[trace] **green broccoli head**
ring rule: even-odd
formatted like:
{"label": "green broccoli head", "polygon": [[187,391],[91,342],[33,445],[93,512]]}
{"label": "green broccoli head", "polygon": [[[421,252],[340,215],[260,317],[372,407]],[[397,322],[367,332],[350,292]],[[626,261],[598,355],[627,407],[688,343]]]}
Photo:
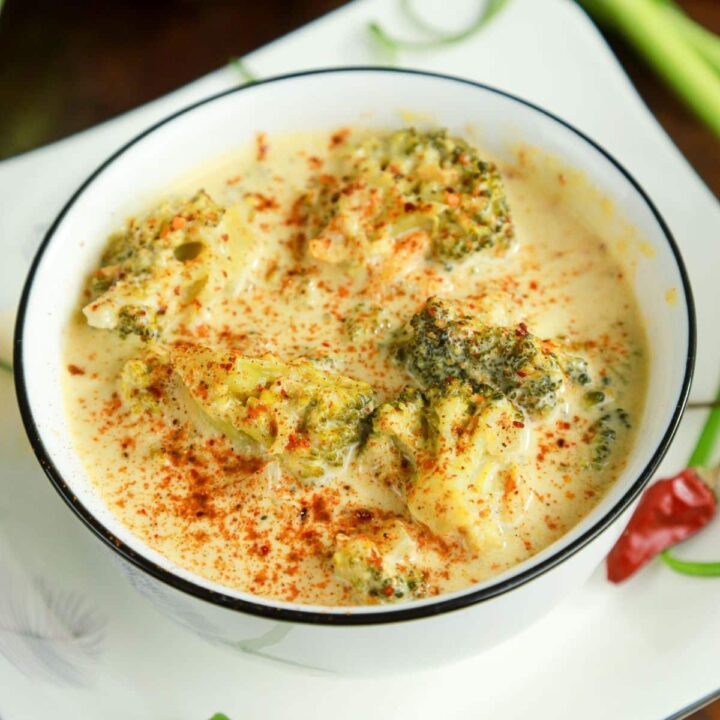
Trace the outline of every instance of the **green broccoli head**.
{"label": "green broccoli head", "polygon": [[399,335],[395,348],[397,358],[405,365],[411,374],[425,386],[445,383],[448,379],[468,377],[466,367],[471,360],[468,348],[471,329],[459,323],[460,318],[453,304],[436,298],[430,298]]}
{"label": "green broccoli head", "polygon": [[160,337],[162,325],[160,316],[155,312],[146,306],[140,305],[129,304],[122,307],[117,316],[115,329],[122,339],[132,335],[136,336],[145,341],[157,340]]}
{"label": "green broccoli head", "polygon": [[400,454],[414,465],[418,454],[424,445],[427,432],[425,415],[426,401],[422,392],[414,388],[405,388],[398,397],[382,404],[376,411],[373,417],[372,430],[375,434],[389,436]]}
{"label": "green broccoli head", "polygon": [[464,140],[452,137],[443,129],[421,132],[412,127],[395,132],[384,138],[372,138],[359,152],[364,153],[366,171],[391,173],[401,188],[408,214],[419,212],[426,217],[426,224],[430,229],[433,257],[444,262],[458,261],[483,250],[494,250],[498,253],[504,252],[512,242],[514,234],[501,178],[495,165],[479,158],[476,150]]}
{"label": "green broccoli head", "polygon": [[426,591],[425,579],[422,571],[416,566],[417,544],[402,521],[395,520],[386,524],[379,532],[352,536],[340,535],[336,538],[336,548],[332,558],[335,574],[340,580],[348,584],[361,602],[392,602],[422,597]]}
{"label": "green broccoli head", "polygon": [[439,535],[459,534],[471,548],[477,551],[502,546],[506,526],[516,524],[524,515],[530,493],[524,474],[523,455],[527,432],[520,412],[504,397],[479,394],[470,383],[455,379],[442,388],[436,387],[429,391],[428,442],[426,451],[421,457],[416,475],[407,490],[407,504],[413,517]]}
{"label": "green broccoli head", "polygon": [[175,374],[187,389],[191,397],[213,424],[230,437],[264,455],[277,459],[288,472],[300,478],[317,477],[344,464],[352,449],[362,438],[366,420],[374,407],[374,391],[368,384],[325,370],[310,360],[300,358],[286,363],[271,355],[253,358],[190,344],[176,344],[169,349],[169,360]]}
{"label": "green broccoli head", "polygon": [[430,255],[442,263],[451,264],[481,252],[501,255],[514,243],[514,232],[500,174],[494,164],[480,159],[475,149],[464,140],[449,136],[446,130],[419,131],[409,128],[390,133],[374,135],[338,158],[336,178],[331,182],[324,173],[303,197],[310,238],[309,247],[312,256],[328,262],[364,262],[392,252],[396,242],[403,234],[420,230],[428,235]]}
{"label": "green broccoli head", "polygon": [[567,357],[549,342],[543,341],[531,334],[522,323],[514,328],[490,326],[462,313],[456,303],[431,297],[399,336],[395,346],[396,355],[414,377],[425,387],[442,384],[453,378],[469,381],[476,390],[487,395],[497,393],[507,396],[513,403],[532,414],[541,414],[554,408],[566,378],[580,382],[588,382],[586,363],[580,359]]}
{"label": "green broccoli head", "polygon": [[621,407],[614,410],[605,412],[593,422],[588,431],[587,438],[589,446],[590,456],[589,466],[596,471],[602,470],[609,462],[613,452],[615,444],[621,434],[631,427],[629,415]]}
{"label": "green broccoli head", "polygon": [[167,398],[168,387],[172,377],[172,368],[166,355],[159,350],[151,349],[146,351],[126,362],[120,374],[119,393],[124,403],[134,412],[138,413],[143,412],[160,413]]}
{"label": "green broccoli head", "polygon": [[372,340],[381,340],[391,327],[392,321],[388,313],[381,306],[361,302],[351,308],[343,319],[344,328],[349,338],[354,342],[366,342]]}
{"label": "green broccoli head", "polygon": [[522,456],[527,439],[523,415],[502,396],[478,393],[471,383],[455,378],[442,385],[437,385],[424,392],[409,389],[403,393],[410,401],[393,401],[380,406],[376,412],[370,441],[383,435],[391,438],[398,452],[403,453],[409,462],[399,488],[405,494],[409,511],[415,519],[439,536],[459,535],[474,549],[501,544],[504,525],[516,523],[524,512],[529,496],[529,487],[517,462]]}
{"label": "green broccoli head", "polygon": [[231,279],[237,276],[240,261],[250,245],[245,219],[239,206],[226,210],[201,191],[189,200],[163,204],[139,220],[131,218],[124,230],[112,236],[101,258],[100,266],[91,277],[88,286],[90,300],[83,310],[89,324],[97,328],[114,330],[124,337],[135,334],[144,340],[157,340],[166,325],[174,320],[181,312],[206,302]]}

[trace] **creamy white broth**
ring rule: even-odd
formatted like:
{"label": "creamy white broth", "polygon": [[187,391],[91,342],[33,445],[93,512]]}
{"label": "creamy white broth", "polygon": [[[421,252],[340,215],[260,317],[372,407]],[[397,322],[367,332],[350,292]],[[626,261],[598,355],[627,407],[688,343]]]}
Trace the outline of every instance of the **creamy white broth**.
{"label": "creamy white broth", "polygon": [[[526,419],[521,451],[530,488],[521,500],[522,510],[505,524],[501,542],[473,548],[461,534],[434,534],[409,516],[401,490],[381,476],[359,446],[351,449],[344,464],[321,478],[298,481],[275,464],[246,459],[216,428],[185,416],[174,427],[163,414],[134,414],[118,394],[118,379],[125,363],[146,346],[139,338],[90,327],[79,310],[67,328],[67,410],[76,446],[95,485],[117,517],[150,546],[183,567],[215,582],[270,598],[315,604],[343,605],[386,600],[382,597],[362,597],[334,570],[332,558],[336,535],[379,532],[393,517],[401,517],[413,534],[428,596],[451,591],[497,574],[538,552],[565,533],[591,510],[622,470],[635,430],[619,432],[608,463],[600,471],[588,465],[588,432],[598,414],[583,402],[589,387],[567,384],[556,409],[546,416]],[[644,403],[646,350],[642,324],[623,263],[600,223],[590,223],[584,206],[603,202],[573,171],[548,173],[541,160],[519,153],[516,162],[500,165],[518,245],[502,257],[476,256],[451,268],[427,259],[402,276],[368,284],[366,276],[304,257],[292,208],[311,175],[323,172],[332,144],[329,133],[268,138],[181,179],[159,197],[187,197],[201,187],[218,203],[227,207],[252,199],[257,211],[251,226],[261,248],[242,269],[246,281],[238,294],[227,290],[163,337],[163,342],[181,341],[229,349],[251,357],[270,352],[285,361],[307,356],[340,374],[369,383],[377,394],[376,405],[395,396],[410,380],[407,371],[389,353],[387,339],[432,296],[458,300],[466,313],[493,325],[512,327],[522,323],[537,337],[552,339],[587,360],[594,387],[607,375],[613,408],[623,408],[634,426]],[[388,326],[381,335],[354,339],[348,336],[347,321],[359,301],[382,307]],[[354,130],[335,144],[353,143],[369,131]]]}

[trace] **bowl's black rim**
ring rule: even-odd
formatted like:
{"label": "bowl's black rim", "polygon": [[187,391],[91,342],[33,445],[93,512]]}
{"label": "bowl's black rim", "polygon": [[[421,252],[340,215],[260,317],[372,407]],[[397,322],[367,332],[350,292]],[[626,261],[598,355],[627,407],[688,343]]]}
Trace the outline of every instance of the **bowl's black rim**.
{"label": "bowl's black rim", "polygon": [[[572,556],[600,534],[622,514],[647,484],[666,453],[676,432],[688,398],[696,355],[696,318],[690,283],[679,249],[665,221],[643,188],[618,161],[594,140],[564,120],[535,104],[502,90],[466,79],[442,74],[415,70],[369,66],[323,68],[278,76],[216,94],[179,110],[153,125],[121,147],[96,169],[81,185],[68,201],[47,232],[33,260],[20,300],[14,338],[15,385],[21,416],[34,451],[44,471],[62,498],[93,533],[123,558],[158,580],[180,591],[218,606],[274,620],[334,626],[370,625],[424,618],[467,607],[513,590],[548,571]],[[662,230],[675,259],[682,283],[688,312],[688,353],[682,387],[670,422],[654,454],[641,474],[620,500],[586,532],[560,551],[520,573],[490,586],[455,597],[439,598],[435,603],[399,605],[394,609],[375,613],[365,613],[348,609],[346,613],[325,613],[313,610],[291,609],[237,598],[203,587],[173,574],[134,551],[110,532],[80,503],[55,466],[41,439],[30,408],[22,355],[27,309],[35,275],[45,251],[66,214],[89,185],[117,158],[142,139],[178,117],[227,95],[250,90],[257,86],[315,75],[352,73],[356,72],[417,75],[459,83],[504,97],[521,104],[565,127],[592,147],[620,171],[646,203]]]}

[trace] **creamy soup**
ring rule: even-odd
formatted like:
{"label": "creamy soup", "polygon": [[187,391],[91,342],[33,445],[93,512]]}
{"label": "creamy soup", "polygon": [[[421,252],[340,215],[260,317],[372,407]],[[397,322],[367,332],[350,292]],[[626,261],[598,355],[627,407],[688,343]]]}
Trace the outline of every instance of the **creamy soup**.
{"label": "creamy soup", "polygon": [[594,209],[602,202],[580,177],[520,152],[513,163],[489,163],[472,144],[441,131],[343,129],[330,133],[266,138],[159,191],[159,202],[134,216],[110,238],[66,331],[67,407],[77,450],[106,504],[139,539],[181,567],[228,587],[287,602],[334,605],[400,602],[456,590],[503,572],[557,540],[589,512],[621,473],[644,402],[646,351],[642,325],[625,268]]}

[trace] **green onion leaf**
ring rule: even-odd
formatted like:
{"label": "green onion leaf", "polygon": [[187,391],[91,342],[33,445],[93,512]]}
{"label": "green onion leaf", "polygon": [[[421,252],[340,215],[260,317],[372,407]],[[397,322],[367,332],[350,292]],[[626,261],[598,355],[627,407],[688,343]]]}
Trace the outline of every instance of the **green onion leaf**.
{"label": "green onion leaf", "polygon": [[407,40],[394,37],[387,33],[378,22],[369,23],[368,29],[371,35],[387,50],[396,51],[402,49],[422,51],[459,43],[471,37],[492,20],[505,6],[509,0],[489,0],[485,1],[477,18],[465,28],[455,33],[446,33],[422,19],[413,8],[410,0],[402,0],[401,7],[407,18],[419,29],[430,36],[427,40]]}
{"label": "green onion leaf", "polygon": [[386,62],[390,65],[395,65],[397,61],[397,46],[394,40],[387,35],[379,24],[375,22],[371,22],[368,26],[368,32],[373,39],[386,56]]}
{"label": "green onion leaf", "polygon": [[[693,30],[688,24],[693,22],[686,18],[687,22],[678,20],[679,8],[672,8],[666,0],[579,0],[581,5],[600,22],[620,32],[668,83],[705,124],[720,137],[720,78],[713,63],[706,61],[707,54],[715,57],[717,39],[711,32],[698,32],[699,26]],[[703,50],[698,47],[698,43],[702,44]]]}
{"label": "green onion leaf", "polygon": [[678,5],[671,0],[656,0],[662,7],[664,11],[672,20],[675,24],[676,29],[684,38],[716,71],[720,74],[720,37],[686,15]]}
{"label": "green onion leaf", "polygon": [[[688,467],[707,467],[711,463],[720,432],[720,407],[713,407],[709,413],[697,443],[691,455],[688,463]],[[676,571],[687,575],[711,577],[720,575],[720,562],[699,562],[682,560],[674,556],[667,549],[661,552],[661,557],[665,564]],[[716,397],[720,400],[720,389]]]}
{"label": "green onion leaf", "polygon": [[682,560],[671,555],[668,550],[664,550],[661,554],[663,561],[672,569],[678,572],[686,575],[708,577],[715,577],[720,576],[720,562],[699,562]]}
{"label": "green onion leaf", "polygon": [[[708,467],[712,461],[713,456],[720,432],[720,407],[715,406],[711,409],[701,432],[701,434],[688,462],[688,467]],[[720,400],[720,389],[717,394],[717,399]]]}
{"label": "green onion leaf", "polygon": [[236,70],[237,70],[240,75],[246,84],[250,84],[258,81],[259,78],[251,71],[247,67],[242,58],[233,57],[227,63]]}

